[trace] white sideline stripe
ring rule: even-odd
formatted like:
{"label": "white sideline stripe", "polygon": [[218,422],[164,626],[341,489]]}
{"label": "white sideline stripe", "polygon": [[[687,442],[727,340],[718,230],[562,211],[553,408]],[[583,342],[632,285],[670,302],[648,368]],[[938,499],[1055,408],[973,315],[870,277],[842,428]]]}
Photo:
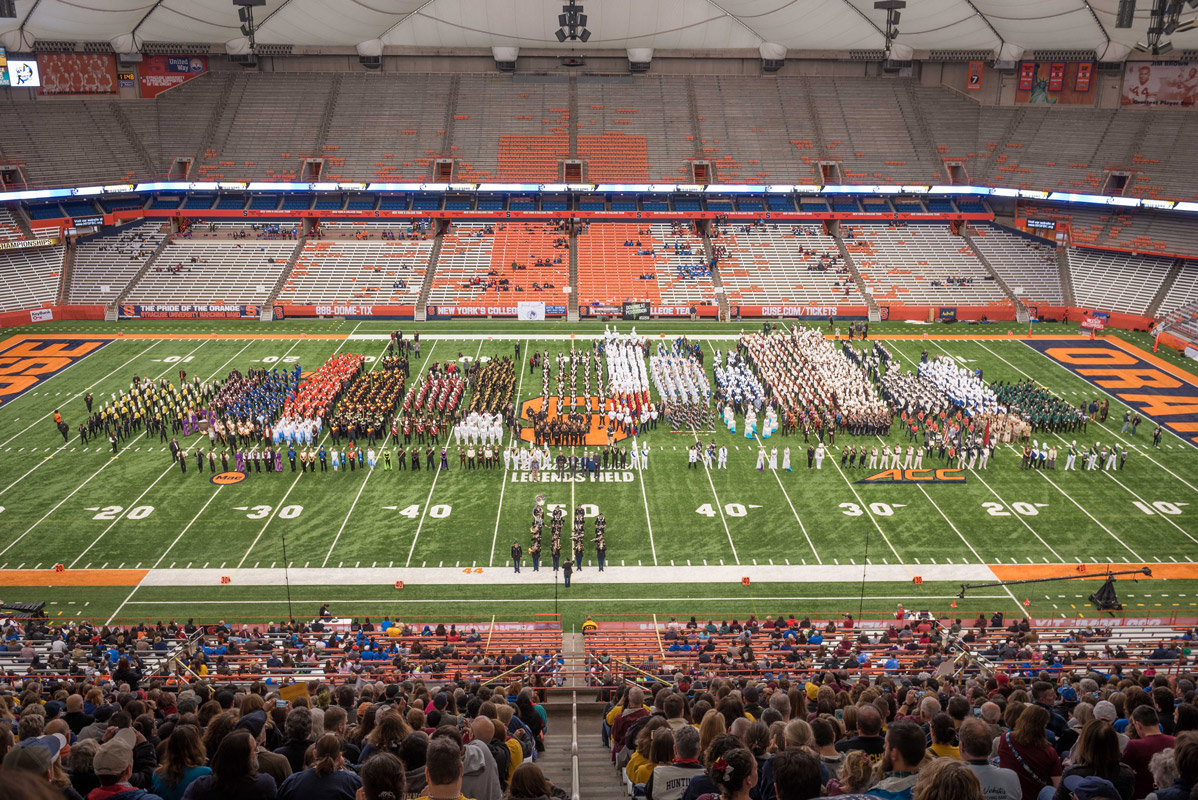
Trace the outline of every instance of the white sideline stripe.
{"label": "white sideline stripe", "polygon": [[[162,340],[156,340],[150,346],[94,382],[93,386],[88,388],[93,388],[123,369],[159,344]],[[53,411],[38,418],[31,424],[8,439],[0,443],[0,448],[10,443],[45,419],[51,418]],[[46,383],[62,375],[70,369],[86,360],[86,355],[64,369],[42,382]],[[76,399],[87,393],[89,389],[84,390],[66,398],[62,401],[60,407],[71,401]],[[16,398],[5,405],[6,410],[19,398]],[[37,388],[41,390],[41,384]]]}
{"label": "white sideline stripe", "polygon": [[[23,539],[54,512],[116,460],[110,457],[104,464],[72,491],[64,497],[23,533],[0,551],[0,557]],[[140,434],[131,438],[131,441],[120,450],[122,454],[141,439]],[[191,355],[210,340],[205,340],[187,355]],[[154,379],[155,380],[165,374],[170,368],[169,368]]]}
{"label": "white sideline stripe", "polygon": [[[488,563],[488,566],[494,566],[494,555],[503,507],[503,499],[505,492],[507,480],[506,469],[502,483],[495,524]],[[523,361],[515,365],[520,371],[520,377],[514,401],[517,417],[517,426],[522,400],[522,387],[524,378]],[[531,339],[524,339],[524,354],[527,355]],[[515,431],[513,430],[509,439],[508,450],[515,439]]]}
{"label": "white sideline stripe", "polygon": [[[465,576],[461,567],[393,568],[245,568],[231,577],[234,586],[282,586],[288,579],[291,585],[332,586],[393,585],[399,579],[407,585],[516,585],[533,584],[554,585],[553,570],[515,573],[501,565]],[[753,582],[775,583],[818,582],[860,582],[862,569],[860,565],[729,565],[691,566],[686,573],[686,583],[716,583],[739,584],[741,578],[750,577]],[[995,581],[994,572],[984,564],[892,565],[870,564],[867,581],[910,583],[913,569],[927,582]],[[603,573],[587,569],[585,585],[631,584],[678,584],[678,568],[665,566],[609,566]],[[141,586],[216,586],[228,571],[219,569],[165,569],[153,568],[143,579]]]}
{"label": "white sideline stripe", "polygon": [[[352,605],[366,605],[370,606],[419,604],[423,605],[496,604],[544,603],[544,597],[532,598],[472,599],[443,599],[421,600],[409,599],[365,600],[360,598],[346,599],[330,599],[326,601],[337,606]],[[692,597],[643,598],[639,597],[600,598],[580,598],[562,597],[556,602],[569,603],[661,603],[743,602],[745,597]],[[215,605],[287,605],[287,600],[228,600],[164,601],[142,600],[138,601],[126,601],[125,605],[172,606]],[[754,600],[759,602],[822,601],[860,601],[860,595],[848,596],[789,596],[755,596]],[[866,600],[911,601],[911,595],[867,595]],[[957,595],[922,595],[919,599],[930,600],[952,600],[959,599]],[[970,595],[970,599],[1007,600],[1006,595]]]}
{"label": "white sideline stripe", "polygon": [[[605,334],[599,333],[539,333],[532,337],[527,333],[482,333],[476,331],[457,333],[421,333],[422,341],[426,339],[436,341],[470,341],[474,340],[495,341],[522,341],[529,338],[538,341],[602,340]],[[723,334],[687,334],[687,339],[696,340],[734,341],[740,336],[737,331]],[[382,333],[350,333],[346,339],[359,340],[375,340],[388,339],[390,334]],[[666,341],[679,333],[675,331],[661,336],[660,332],[650,333],[641,333],[637,336],[651,339],[657,338]]]}

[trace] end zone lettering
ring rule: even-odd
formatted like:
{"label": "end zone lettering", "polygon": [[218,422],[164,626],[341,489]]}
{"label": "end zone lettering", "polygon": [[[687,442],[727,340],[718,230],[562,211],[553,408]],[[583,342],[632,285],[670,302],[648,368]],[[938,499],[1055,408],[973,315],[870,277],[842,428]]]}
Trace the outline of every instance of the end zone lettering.
{"label": "end zone lettering", "polygon": [[962,469],[950,469],[946,468],[934,469],[889,469],[855,482],[859,484],[932,483],[966,484],[966,472]]}
{"label": "end zone lettering", "polygon": [[108,340],[77,340],[27,339],[0,353],[0,404],[10,402],[40,383],[108,344]]}
{"label": "end zone lettering", "polygon": [[1178,372],[1168,372],[1150,360],[1151,355],[1110,340],[1048,340],[1026,340],[1024,344],[1036,350],[1113,398],[1173,432],[1192,446],[1198,447],[1198,384]]}

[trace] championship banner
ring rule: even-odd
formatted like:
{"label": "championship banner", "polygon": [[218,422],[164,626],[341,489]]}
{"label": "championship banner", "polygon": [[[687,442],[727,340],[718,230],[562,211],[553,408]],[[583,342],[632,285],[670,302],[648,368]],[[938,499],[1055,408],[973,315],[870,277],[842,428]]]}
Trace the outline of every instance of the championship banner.
{"label": "championship banner", "polygon": [[37,61],[41,75],[41,85],[38,91],[39,95],[63,95],[116,94],[118,87],[115,56],[110,54],[65,53],[38,54]]}
{"label": "championship banner", "polygon": [[969,69],[967,85],[967,90],[980,90],[982,87],[981,80],[984,62],[980,61],[971,61],[969,64]]}
{"label": "championship banner", "polygon": [[0,241],[0,251],[7,250],[31,249],[52,246],[57,244],[59,240],[55,238],[41,238],[35,239],[8,241]]}
{"label": "championship banner", "polygon": [[1025,61],[1020,63],[1020,73],[1019,77],[1018,90],[1029,92],[1033,89],[1036,73],[1036,62]]}
{"label": "championship banner", "polygon": [[1080,92],[1087,92],[1090,90],[1093,67],[1093,62],[1083,62],[1078,65],[1077,73],[1075,81],[1075,91]]}
{"label": "championship banner", "polygon": [[1049,92],[1057,92],[1061,91],[1064,85],[1065,68],[1066,66],[1064,62],[1054,62],[1050,64],[1048,88]]}
{"label": "championship banner", "polygon": [[138,70],[141,96],[148,99],[153,98],[165,91],[200,76],[207,71],[207,61],[205,56],[156,56],[144,56]]}
{"label": "championship banner", "polygon": [[1128,62],[1125,67],[1121,105],[1193,107],[1198,99],[1198,63]]}
{"label": "championship banner", "polygon": [[517,318],[523,321],[544,321],[546,318],[546,304],[543,302],[531,301],[520,301],[517,305]]}
{"label": "championship banner", "polygon": [[119,309],[118,318],[122,320],[133,319],[160,319],[171,320],[194,319],[258,319],[260,315],[260,307],[256,305],[144,305],[122,304]]}

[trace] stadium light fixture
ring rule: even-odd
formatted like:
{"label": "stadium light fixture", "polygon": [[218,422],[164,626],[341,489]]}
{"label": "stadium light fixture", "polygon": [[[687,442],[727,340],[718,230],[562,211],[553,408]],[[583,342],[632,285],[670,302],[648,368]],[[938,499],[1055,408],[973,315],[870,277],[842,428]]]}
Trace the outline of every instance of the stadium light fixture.
{"label": "stadium light fixture", "polygon": [[586,43],[591,36],[591,32],[586,28],[588,17],[583,11],[583,7],[573,0],[569,0],[567,4],[562,6],[562,13],[558,15],[559,28],[555,33],[557,40],[563,43],[567,41],[579,41]]}
{"label": "stadium light fixture", "polygon": [[[886,11],[885,48],[884,62],[889,62],[891,58],[891,46],[899,34],[898,24],[901,18],[901,10],[907,7],[906,0],[877,0],[874,4],[874,9]],[[897,71],[897,67],[887,69],[887,71]]]}

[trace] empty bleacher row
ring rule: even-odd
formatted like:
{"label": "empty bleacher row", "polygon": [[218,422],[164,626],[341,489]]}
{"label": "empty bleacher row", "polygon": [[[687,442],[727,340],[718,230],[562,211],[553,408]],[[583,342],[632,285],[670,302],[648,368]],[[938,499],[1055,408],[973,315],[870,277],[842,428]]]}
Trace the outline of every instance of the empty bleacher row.
{"label": "empty bleacher row", "polygon": [[892,223],[888,225],[861,225],[845,226],[842,232],[847,247],[866,285],[878,302],[893,301],[911,305],[938,305],[950,300],[959,305],[981,305],[1009,303],[1008,298],[963,238],[953,234],[947,226]]}
{"label": "empty bleacher row", "polygon": [[714,289],[701,238],[685,225],[604,223],[586,226],[577,238],[579,274],[578,296],[580,305],[598,304],[607,305],[630,301],[647,301],[653,304],[690,305],[710,305],[716,303]]}
{"label": "empty bleacher row", "polygon": [[1075,297],[1080,306],[1138,314],[1146,313],[1154,296],[1164,281],[1174,260],[1119,252],[1074,247],[1069,249],[1068,256]]}
{"label": "empty bleacher row", "polygon": [[68,302],[76,304],[108,304],[113,302],[155,252],[167,234],[160,222],[145,222],[124,227],[102,236],[81,240],[76,247],[75,262],[68,294]]}
{"label": "empty bleacher row", "polygon": [[14,241],[26,238],[11,213],[7,208],[0,206],[0,241]]}
{"label": "empty bleacher row", "polygon": [[53,303],[56,299],[60,283],[64,253],[61,244],[47,247],[10,250],[0,250],[0,312],[33,309]]}
{"label": "empty bleacher row", "polygon": [[282,273],[296,244],[290,241],[202,241],[177,239],[169,242],[155,263],[132,287],[126,301],[135,304],[174,303],[192,304],[261,303],[265,302]]}
{"label": "empty bleacher row", "polygon": [[211,72],[151,100],[83,99],[31,100],[8,95],[0,106],[0,162],[20,165],[33,185],[77,185],[164,176],[176,157],[197,158],[193,179],[298,180],[305,157],[323,157],[326,181],[429,178],[434,157],[457,158],[460,180],[558,180],[558,159],[569,156],[569,125],[575,125],[577,156],[587,161],[587,181],[690,181],[689,161],[710,160],[716,180],[735,183],[823,183],[818,161],[837,162],[842,183],[935,183],[947,180],[943,161],[961,162],[973,183],[1095,193],[1104,189],[1109,169],[1127,172],[1129,196],[1195,199],[1197,191],[1189,178],[1198,166],[1187,139],[1194,113],[1053,106],[983,107],[946,89],[907,80],[804,76],[578,76],[577,119],[569,119],[566,84],[548,76],[535,83],[527,76]]}
{"label": "empty bleacher row", "polygon": [[413,304],[419,296],[433,246],[432,239],[419,240],[381,240],[377,241],[307,240],[279,296],[279,302],[298,304],[332,303],[377,304]]}
{"label": "empty bleacher row", "polygon": [[551,223],[504,222],[495,224],[473,223],[454,224],[443,237],[429,298],[430,304],[482,303],[512,305],[521,300],[542,300],[550,304],[565,303],[564,291],[569,285],[569,265],[568,238]]}
{"label": "empty bleacher row", "polygon": [[972,228],[972,239],[979,252],[984,256],[995,271],[1021,300],[1058,304],[1062,304],[1064,299],[1060,284],[1060,274],[1054,246],[1036,238],[1007,231],[995,225],[981,225]]}
{"label": "empty bleacher row", "polygon": [[712,242],[717,252],[720,278],[729,304],[763,304],[796,303],[808,305],[831,305],[863,302],[854,280],[845,264],[834,238],[826,233],[821,225],[731,225],[720,227]]}
{"label": "empty bleacher row", "polygon": [[1182,266],[1176,280],[1164,298],[1157,314],[1168,314],[1176,312],[1198,301],[1198,261],[1185,261]]}

